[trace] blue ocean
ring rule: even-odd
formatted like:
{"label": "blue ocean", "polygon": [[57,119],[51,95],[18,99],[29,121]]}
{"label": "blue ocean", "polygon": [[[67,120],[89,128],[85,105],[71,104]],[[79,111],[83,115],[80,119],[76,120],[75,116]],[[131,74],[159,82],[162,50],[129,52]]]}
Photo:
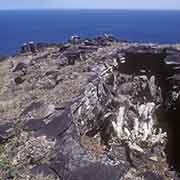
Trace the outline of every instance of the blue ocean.
{"label": "blue ocean", "polygon": [[0,54],[7,55],[12,55],[16,53],[21,45],[23,43],[27,41],[44,42],[62,42],[67,40],[72,35],[79,35],[84,38],[89,37],[94,37],[106,33],[110,33],[123,40],[143,42],[164,43],[180,43],[180,11],[162,11],[128,10],[29,10],[13,11],[8,10],[4,11],[0,11]]}

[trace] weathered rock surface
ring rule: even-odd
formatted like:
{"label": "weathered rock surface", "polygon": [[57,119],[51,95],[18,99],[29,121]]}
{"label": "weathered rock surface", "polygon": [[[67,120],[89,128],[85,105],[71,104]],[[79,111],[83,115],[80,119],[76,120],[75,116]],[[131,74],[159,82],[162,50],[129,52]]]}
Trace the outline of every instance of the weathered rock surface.
{"label": "weathered rock surface", "polygon": [[14,135],[15,125],[16,124],[12,121],[8,121],[10,122],[6,121],[0,120],[0,143],[2,143],[6,141],[8,139]]}
{"label": "weathered rock surface", "polygon": [[177,173],[180,169],[180,161],[178,140],[180,136],[178,119],[180,106],[179,97],[180,52],[177,47],[121,42],[109,35],[91,39],[83,40],[74,36],[70,43],[58,45],[37,44],[32,47],[36,47],[35,51],[25,52],[13,58],[8,59],[0,64],[1,71],[0,108],[1,119],[0,124],[0,142],[4,149],[0,154],[0,163],[3,156],[7,158],[8,165],[0,164],[0,172],[3,179],[29,180],[41,176],[47,179],[72,180],[134,180],[138,179],[153,180],[179,179]]}

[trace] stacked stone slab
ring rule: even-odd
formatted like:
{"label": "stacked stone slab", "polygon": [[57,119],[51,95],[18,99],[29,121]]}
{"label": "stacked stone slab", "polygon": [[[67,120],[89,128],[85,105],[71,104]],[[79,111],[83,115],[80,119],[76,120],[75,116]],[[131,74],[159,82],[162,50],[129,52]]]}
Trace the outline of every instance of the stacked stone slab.
{"label": "stacked stone slab", "polygon": [[29,41],[31,42],[24,43],[21,48],[21,53],[33,53],[37,52],[37,48],[35,43],[33,41]]}

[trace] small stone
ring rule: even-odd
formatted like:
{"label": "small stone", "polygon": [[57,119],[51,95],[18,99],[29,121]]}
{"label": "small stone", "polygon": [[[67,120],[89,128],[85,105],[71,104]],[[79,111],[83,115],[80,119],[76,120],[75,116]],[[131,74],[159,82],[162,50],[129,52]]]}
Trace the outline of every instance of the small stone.
{"label": "small stone", "polygon": [[153,161],[158,162],[158,157],[156,156],[151,156],[153,157],[148,158]]}

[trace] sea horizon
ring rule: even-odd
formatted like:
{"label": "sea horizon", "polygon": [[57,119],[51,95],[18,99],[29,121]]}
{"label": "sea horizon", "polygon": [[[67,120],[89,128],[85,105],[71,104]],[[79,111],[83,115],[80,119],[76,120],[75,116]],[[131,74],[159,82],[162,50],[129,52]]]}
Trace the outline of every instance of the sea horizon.
{"label": "sea horizon", "polygon": [[121,8],[106,8],[108,9],[102,8],[22,8],[24,9],[19,8],[15,9],[16,8],[2,9],[0,7],[0,11],[45,11],[43,10],[48,11],[60,10],[65,11],[84,11],[88,10],[93,11],[93,10],[104,11],[179,11],[180,13],[180,9],[154,9],[146,8],[148,9],[142,8],[136,9],[130,8],[124,9],[126,8],[119,9]]}
{"label": "sea horizon", "polygon": [[5,55],[9,55],[16,54],[23,43],[29,41],[52,43],[66,42],[70,36],[77,34],[83,38],[92,38],[105,33],[109,33],[120,39],[135,42],[155,43],[164,44],[175,44],[180,43],[180,33],[178,29],[180,26],[180,10],[150,9],[85,9],[68,9],[58,8],[56,9],[0,9],[0,22],[1,26],[0,41],[1,39],[0,48],[0,54]]}

